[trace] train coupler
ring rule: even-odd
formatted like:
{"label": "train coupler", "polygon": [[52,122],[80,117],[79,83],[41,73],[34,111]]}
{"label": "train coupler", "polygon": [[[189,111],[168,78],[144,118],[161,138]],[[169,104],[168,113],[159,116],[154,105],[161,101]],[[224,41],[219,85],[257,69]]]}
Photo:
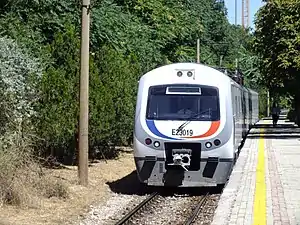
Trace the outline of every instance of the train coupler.
{"label": "train coupler", "polygon": [[172,152],[173,159],[173,163],[166,164],[169,165],[180,166],[186,171],[188,171],[187,166],[190,166],[191,159],[191,155],[192,151],[191,149],[173,149]]}

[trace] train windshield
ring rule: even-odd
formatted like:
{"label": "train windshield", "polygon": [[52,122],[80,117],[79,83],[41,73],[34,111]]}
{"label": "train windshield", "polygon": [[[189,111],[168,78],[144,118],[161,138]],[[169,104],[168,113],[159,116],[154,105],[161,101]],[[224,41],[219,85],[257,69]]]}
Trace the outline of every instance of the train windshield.
{"label": "train windshield", "polygon": [[218,90],[216,87],[205,86],[195,85],[161,85],[159,86],[153,86],[149,88],[148,101],[146,118],[154,120],[182,120],[205,121],[216,121],[220,119],[219,101]]}

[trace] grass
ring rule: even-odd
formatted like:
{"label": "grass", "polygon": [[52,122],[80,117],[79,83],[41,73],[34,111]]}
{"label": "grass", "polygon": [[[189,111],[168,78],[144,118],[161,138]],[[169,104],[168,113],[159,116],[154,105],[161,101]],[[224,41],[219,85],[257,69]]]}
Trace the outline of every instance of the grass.
{"label": "grass", "polygon": [[34,158],[32,153],[32,149],[30,145],[30,141],[25,138],[15,134],[8,137],[2,138],[0,141],[0,205],[13,205],[21,207],[30,207],[37,208],[40,204],[40,198],[42,197],[51,198],[49,197],[68,198],[68,190],[59,179],[55,179],[47,173],[45,173],[40,165]]}
{"label": "grass", "polygon": [[36,160],[32,153],[31,141],[19,135],[14,134],[9,137],[4,138],[0,136],[0,225],[27,225],[36,224],[34,225],[74,224],[78,223],[87,213],[91,205],[105,204],[115,190],[111,187],[111,183],[125,179],[134,169],[134,163],[133,156],[130,150],[126,151],[119,150],[121,155],[116,159],[102,160],[96,163],[92,163],[89,169],[89,184],[86,188],[78,184],[78,170],[77,166],[64,166],[58,169],[54,168],[42,167],[40,160]]}
{"label": "grass", "polygon": [[[60,224],[69,225],[79,224],[79,221],[84,217],[89,210],[91,205],[103,205],[111,197],[113,193],[126,192],[132,192],[132,185],[136,185],[136,180],[134,176],[129,176],[134,171],[135,166],[132,152],[120,150],[120,155],[117,159],[99,160],[89,166],[89,172],[88,179],[89,183],[87,187],[79,185],[78,180],[78,170],[77,166],[65,166],[59,169],[49,168],[43,168],[44,179],[50,180],[53,185],[56,181],[68,190],[66,198],[62,197],[51,197],[51,188],[48,188],[48,191],[38,195],[39,199],[40,207],[21,207],[17,205],[6,204],[0,208],[0,221],[7,225],[13,224],[16,225],[62,225]],[[54,186],[54,194],[60,196],[59,188]],[[34,190],[42,190],[40,188]],[[41,181],[42,184],[46,184]],[[61,190],[64,192],[64,188]]]}

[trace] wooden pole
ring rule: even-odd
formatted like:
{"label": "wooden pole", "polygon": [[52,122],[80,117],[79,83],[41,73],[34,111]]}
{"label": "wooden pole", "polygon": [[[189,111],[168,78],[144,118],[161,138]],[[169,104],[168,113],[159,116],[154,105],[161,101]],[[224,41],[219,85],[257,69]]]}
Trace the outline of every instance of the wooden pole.
{"label": "wooden pole", "polygon": [[90,0],[82,0],[82,16],[81,39],[81,55],[80,86],[80,106],[79,129],[79,159],[78,170],[79,182],[81,185],[88,186],[88,121],[89,89],[89,34],[90,12]]}

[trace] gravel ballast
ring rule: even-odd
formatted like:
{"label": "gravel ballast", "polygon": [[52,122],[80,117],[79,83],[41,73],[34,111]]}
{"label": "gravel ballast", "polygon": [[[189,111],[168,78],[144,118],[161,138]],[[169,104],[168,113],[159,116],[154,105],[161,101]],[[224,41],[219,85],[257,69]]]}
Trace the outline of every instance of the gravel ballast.
{"label": "gravel ballast", "polygon": [[[135,225],[169,224],[176,225],[183,224],[186,219],[190,216],[201,198],[201,196],[159,196],[132,219],[130,220],[130,224]],[[134,195],[114,194],[106,203],[97,207],[92,207],[85,219],[79,225],[110,225],[114,224],[118,221],[137,205],[145,199],[149,195]],[[219,197],[219,193],[214,195],[210,195],[205,205],[195,220],[194,224],[205,224],[207,225],[211,223]]]}

